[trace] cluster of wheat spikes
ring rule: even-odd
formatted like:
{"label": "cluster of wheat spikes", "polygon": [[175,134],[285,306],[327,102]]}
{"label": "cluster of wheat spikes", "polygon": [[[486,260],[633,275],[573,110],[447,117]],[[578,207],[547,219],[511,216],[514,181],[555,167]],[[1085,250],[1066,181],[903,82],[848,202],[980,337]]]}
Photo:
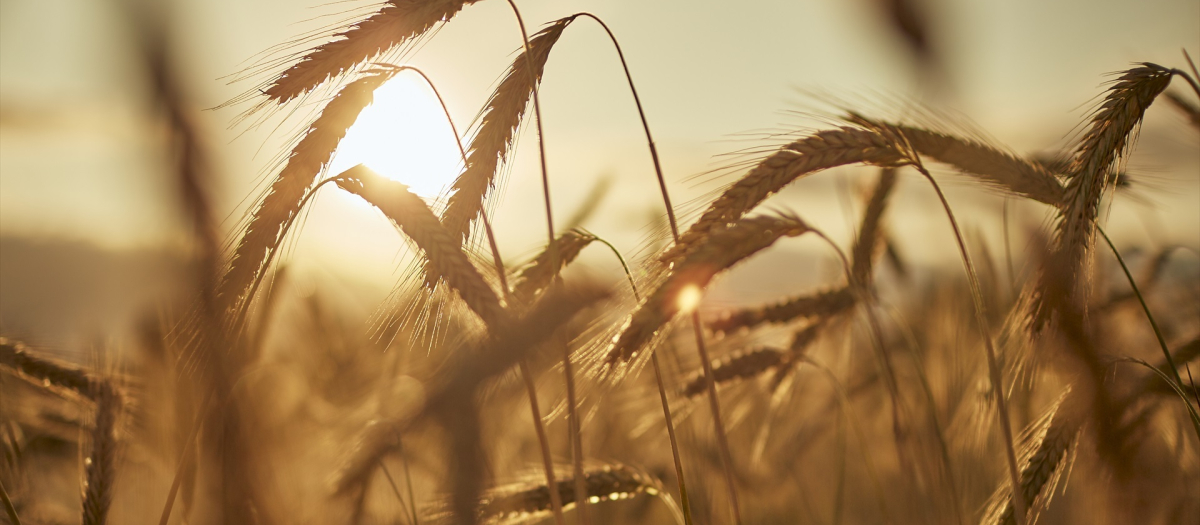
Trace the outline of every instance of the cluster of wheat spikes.
{"label": "cluster of wheat spikes", "polygon": [[[188,512],[194,507],[198,461],[216,463],[216,520],[228,523],[282,523],[259,484],[264,473],[237,390],[259,351],[272,297],[258,297],[284,241],[317,191],[329,183],[370,203],[393,223],[420,255],[422,294],[441,293],[466,309],[465,334],[413,410],[385,416],[359,429],[332,478],[333,493],[353,500],[352,520],[362,519],[372,477],[383,471],[412,522],[513,523],[549,518],[562,525],[570,509],[581,523],[590,523],[588,504],[655,495],[679,523],[743,523],[743,514],[764,515],[741,503],[752,469],[734,460],[719,388],[764,378],[777,399],[806,364],[831,378],[842,410],[837,419],[866,447],[862,423],[850,408],[851,397],[879,382],[891,416],[890,431],[902,477],[918,488],[940,483],[960,524],[969,519],[958,494],[950,450],[936,407],[917,406],[907,391],[897,346],[875,287],[876,262],[888,238],[884,215],[901,173],[911,168],[932,184],[956,236],[985,365],[987,399],[998,429],[984,454],[1007,468],[980,520],[984,523],[1030,524],[1049,503],[1085,437],[1122,489],[1142,474],[1128,457],[1151,434],[1148,395],[1161,392],[1180,398],[1200,439],[1199,398],[1178,367],[1200,354],[1195,340],[1172,353],[1124,260],[1119,261],[1164,353],[1164,361],[1133,387],[1111,381],[1113,361],[1101,327],[1090,319],[1088,264],[1100,227],[1102,203],[1117,183],[1144,113],[1176,76],[1200,95],[1194,76],[1146,62],[1121,73],[1105,95],[1067,159],[1036,159],[946,131],[845,112],[841,125],[799,137],[755,162],[681,230],[643,109],[616,38],[598,17],[584,12],[552,21],[530,37],[513,1],[509,0],[522,40],[518,54],[479,114],[470,143],[458,142],[464,166],[441,209],[362,165],[322,179],[341,141],[382,84],[414,67],[372,61],[425,38],[474,0],[391,0],[254,89],[257,110],[281,107],[325,90],[332,94],[292,148],[221,266],[195,173],[182,168],[199,240],[213,257],[202,272],[200,302],[172,334],[186,372],[201,377],[179,411],[174,479],[159,523],[168,524],[177,495]],[[540,156],[548,236],[544,251],[514,273],[502,261],[486,210],[531,105],[541,145],[539,85],[551,52],[571,23],[589,18],[604,28],[620,58],[643,125],[670,227],[671,241],[633,272],[616,248],[591,232],[575,229],[555,234],[545,153]],[[949,165],[988,189],[1047,206],[1055,213],[1037,271],[1010,309],[988,311],[998,300],[969,252],[956,218],[926,163]],[[647,360],[652,364],[666,431],[675,471],[673,487],[652,469],[585,458],[581,382],[600,392],[630,384]],[[111,499],[127,394],[119,381],[34,355],[20,344],[0,343],[0,365],[42,388],[65,393],[95,406],[83,498],[84,523],[104,523]],[[834,248],[844,276],[812,292],[702,318],[696,305],[716,278],[788,237],[814,236]],[[765,200],[807,175],[848,164],[880,167],[848,253],[793,212],[753,214]],[[484,417],[492,388],[514,373],[523,381],[542,462],[538,477],[493,485]],[[405,499],[383,460],[402,452],[405,437],[429,426],[444,433],[446,499],[419,507],[411,492]],[[609,246],[623,265],[637,305],[612,326],[580,328],[577,318],[616,302],[613,293],[593,284],[564,282],[562,271],[593,243]],[[843,387],[812,350],[863,321],[877,374],[854,388]],[[705,468],[702,452],[688,450],[676,436],[678,409],[706,396],[715,454],[725,489],[723,508],[692,470]],[[572,473],[556,471],[542,403],[560,390],[538,387],[536,359],[542,347],[554,350],[561,371]],[[1048,362],[1066,379],[1058,402],[1020,434],[1012,431],[1012,398],[1027,397],[1017,379],[1034,362]],[[671,335],[680,321],[689,324],[698,367],[672,381],[657,354],[676,343]],[[881,520],[893,522],[896,511],[868,458]],[[739,345],[756,334],[782,328],[792,333],[787,345]],[[1167,99],[1196,125],[1200,111],[1189,98],[1172,91]],[[470,242],[477,232],[487,237],[492,260],[480,265]],[[939,467],[918,466],[927,439],[936,439]],[[9,520],[20,521],[7,493],[2,491]],[[922,374],[920,385],[932,406],[933,390]],[[934,430],[923,427],[928,409]],[[709,356],[714,343],[724,356]],[[837,517],[842,513],[839,477]]]}

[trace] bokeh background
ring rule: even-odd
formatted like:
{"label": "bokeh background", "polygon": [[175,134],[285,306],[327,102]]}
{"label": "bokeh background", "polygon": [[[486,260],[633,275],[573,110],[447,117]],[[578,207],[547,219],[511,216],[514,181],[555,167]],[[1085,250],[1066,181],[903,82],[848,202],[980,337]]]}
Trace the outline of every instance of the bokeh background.
{"label": "bokeh background", "polygon": [[[99,346],[119,347],[136,316],[174,293],[189,258],[186,228],[166,151],[167,129],[157,112],[138,40],[138,24],[150,24],[164,35],[165,52],[210,146],[213,206],[230,236],[311,106],[256,127],[236,120],[247,105],[220,106],[264,78],[234,81],[292,37],[348,19],[371,4],[339,2],[322,5],[286,0],[145,1],[3,0],[0,4],[0,331],[77,356]],[[642,97],[676,201],[688,211],[732,178],[714,171],[737,159],[721,155],[773,143],[765,134],[819,125],[833,97],[873,114],[900,118],[926,107],[947,115],[947,122],[982,130],[996,143],[1024,153],[1057,151],[1093,106],[1108,73],[1145,60],[1184,68],[1181,47],[1200,55],[1200,3],[1193,0],[956,2],[945,0],[895,3],[883,0],[772,2],[597,2],[528,0],[519,3],[530,26],[585,9],[602,16],[620,39]],[[615,56],[598,25],[574,26],[552,54],[542,91],[552,189],[560,223],[598,191],[607,191],[585,225],[634,254],[662,217],[639,124]],[[328,291],[365,319],[402,275],[408,250],[384,218],[346,193],[329,192],[319,198],[301,233],[290,240],[287,261],[296,286]],[[1151,109],[1129,169],[1136,186],[1109,209],[1108,227],[1122,247],[1146,248],[1200,244],[1199,165],[1195,133],[1179,114],[1161,104]],[[411,184],[440,187],[458,172],[452,140],[427,90],[403,75],[389,86],[338,153],[335,170],[364,161]],[[466,130],[520,43],[505,2],[473,4],[406,60],[422,68],[436,81],[461,132]],[[544,238],[534,137],[527,128],[495,215],[502,251],[512,261],[534,253]],[[928,212],[935,201],[924,182],[905,179],[891,215],[909,243],[905,256],[918,267],[956,266],[944,216]],[[823,173],[790,187],[771,204],[796,211],[839,239],[848,239],[857,188],[854,178]],[[1002,199],[943,176],[971,237],[997,248]],[[770,272],[747,271],[733,276],[709,301],[753,301],[807,284],[764,279]],[[1010,220],[1016,235],[1045,221],[1043,208],[1013,204]],[[791,250],[820,249],[801,241],[754,263],[768,269]],[[585,261],[598,272],[616,272],[616,265],[601,254]],[[910,24],[890,10],[896,3],[916,7]],[[1180,256],[1190,272],[1197,267],[1193,250]]]}

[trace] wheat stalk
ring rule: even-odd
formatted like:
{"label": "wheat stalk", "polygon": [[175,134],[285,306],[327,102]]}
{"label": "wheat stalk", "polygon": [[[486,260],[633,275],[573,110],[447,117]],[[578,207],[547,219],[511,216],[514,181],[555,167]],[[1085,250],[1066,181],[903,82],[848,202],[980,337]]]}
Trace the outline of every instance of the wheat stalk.
{"label": "wheat stalk", "polygon": [[495,185],[500,166],[510,154],[516,131],[520,124],[530,100],[536,90],[552,48],[574,17],[568,17],[551,23],[530,39],[528,51],[523,51],[514,61],[478,117],[480,123],[468,150],[468,160],[463,172],[454,183],[442,219],[447,229],[461,241],[467,237],[471,223],[482,211],[485,197]]}
{"label": "wheat stalk", "polygon": [[[713,381],[718,384],[723,384],[745,379],[753,378],[766,371],[778,367],[784,363],[788,352],[767,346],[746,351],[736,352],[718,361],[712,362]],[[691,373],[680,390],[680,395],[689,398],[695,397],[704,393],[707,387],[703,370]]]}
{"label": "wheat stalk", "polygon": [[852,282],[863,284],[870,281],[877,248],[883,238],[881,225],[883,213],[896,182],[896,170],[892,168],[884,168],[881,172],[879,179],[869,198],[864,210],[859,232],[851,252],[852,269],[850,278]]}
{"label": "wheat stalk", "polygon": [[665,264],[679,261],[700,244],[710,231],[740,218],[766,199],[800,177],[821,170],[849,164],[862,163],[884,166],[898,165],[904,161],[903,157],[893,149],[891,142],[876,132],[853,127],[820,131],[785,146],[762,161],[739,180],[725,190],[703,213],[700,218],[681,234],[673,246],[660,255],[659,260]]}
{"label": "wheat stalk", "polygon": [[[553,246],[548,246],[531,261],[517,276],[513,285],[513,294],[515,298],[526,303],[534,299],[537,294],[547,288],[563,269],[576,259],[583,249],[597,238],[593,235],[580,229],[574,229],[566,232],[556,239]],[[557,265],[551,259],[557,259]]]}
{"label": "wheat stalk", "polygon": [[245,295],[256,280],[266,271],[266,266],[281,243],[290,225],[300,212],[300,207],[305,195],[331,160],[340,142],[363,109],[373,101],[373,91],[391,78],[399,69],[386,68],[372,71],[344,87],[325,106],[292,150],[286,162],[264,197],[255,210],[232,256],[227,270],[218,288],[218,294],[227,308],[236,308],[240,302],[249,302],[252,298]]}
{"label": "wheat stalk", "polygon": [[1012,484],[1003,485],[993,496],[982,523],[988,525],[1014,525],[1020,522],[1035,523],[1039,512],[1047,506],[1054,493],[1054,488],[1068,468],[1070,452],[1079,434],[1079,424],[1065,405],[1070,394],[1066,394],[1052,407],[1047,415],[1032,424],[1028,434],[1032,452],[1024,462],[1020,478],[1020,490],[1028,509],[1027,516],[1020,520],[1016,518]]}
{"label": "wheat stalk", "polygon": [[[1175,71],[1149,62],[1125,72],[1118,78],[1093,116],[1087,130],[1077,145],[1069,169],[1070,178],[1067,185],[1057,224],[1052,258],[1064,268],[1062,275],[1075,281],[1070,290],[1074,294],[1082,275],[1086,258],[1092,247],[1101,197],[1114,183],[1114,169],[1123,161],[1135,138],[1135,132],[1146,110],[1156,97],[1166,89]],[[1041,281],[1048,277],[1043,273],[1038,286],[1029,288],[1025,297],[1030,301],[1029,328],[1034,334],[1041,330],[1050,315],[1043,292],[1048,287]]]}
{"label": "wheat stalk", "polygon": [[920,155],[954,167],[965,173],[974,175],[990,186],[1057,207],[1062,202],[1064,190],[1062,185],[1052,173],[1039,164],[990,146],[979,141],[955,136],[947,133],[906,125],[872,121],[851,112],[849,119],[853,122],[871,126],[885,126],[895,130],[904,136],[908,144]]}
{"label": "wheat stalk", "polygon": [[1200,107],[1193,103],[1183,98],[1182,95],[1174,91],[1165,93],[1167,101],[1184,115],[1192,126],[1200,130]]}
{"label": "wheat stalk", "polygon": [[420,37],[438,24],[446,22],[466,6],[479,0],[390,0],[378,11],[368,17],[333,35],[333,39],[310,50],[297,62],[282,72],[262,91],[269,101],[282,104],[307,93],[329,80],[338,77],[363,62]]}
{"label": "wheat stalk", "polygon": [[846,286],[793,297],[771,305],[746,308],[727,313],[721,317],[708,323],[708,328],[717,333],[730,333],[768,323],[781,324],[803,319],[818,318],[835,315],[852,307],[857,300],[852,290]]}
{"label": "wheat stalk", "polygon": [[[564,510],[576,506],[575,478],[560,480],[553,491],[545,484],[518,484],[493,490],[480,499],[479,516],[482,523],[496,525],[532,521],[549,515],[551,493],[557,493],[563,502]],[[591,503],[629,499],[640,495],[663,496],[659,482],[647,474],[626,465],[608,465],[586,470],[583,477],[584,495]]]}
{"label": "wheat stalk", "polygon": [[655,334],[681,310],[679,303],[680,294],[692,287],[697,291],[702,290],[716,274],[766,248],[782,237],[795,237],[812,230],[800,218],[781,216],[757,216],[737,221],[725,229],[711,232],[679,263],[668,277],[634,311],[608,350],[606,359],[609,364],[628,362],[648,343]]}
{"label": "wheat stalk", "polygon": [[122,398],[118,391],[106,382],[97,382],[93,385],[95,405],[95,419],[91,434],[92,450],[85,462],[84,495],[82,505],[82,524],[87,525],[102,525],[106,523],[109,509],[114,492],[115,473],[118,447],[116,434],[118,417],[122,407]]}
{"label": "wheat stalk", "polygon": [[410,192],[407,186],[383,177],[363,165],[357,165],[339,175],[336,181],[339,187],[357,195],[378,208],[404,232],[423,252],[429,268],[437,272],[437,276],[458,292],[464,303],[491,329],[495,329],[506,321],[507,315],[496,295],[467,257],[453,237],[443,226],[421,198]]}

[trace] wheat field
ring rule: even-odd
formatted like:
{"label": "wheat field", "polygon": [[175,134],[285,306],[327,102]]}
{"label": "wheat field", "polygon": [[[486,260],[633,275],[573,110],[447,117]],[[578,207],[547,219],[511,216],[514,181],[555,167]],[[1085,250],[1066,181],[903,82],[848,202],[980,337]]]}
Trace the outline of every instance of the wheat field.
{"label": "wheat field", "polygon": [[[229,77],[242,93],[213,110],[237,129],[277,128],[289,141],[272,159],[266,179],[230,220],[214,204],[214,147],[152,21],[131,29],[166,146],[172,208],[183,218],[187,261],[173,281],[181,293],[146,312],[121,352],[79,360],[0,327],[0,487],[6,523],[290,524],[868,524],[1200,524],[1200,313],[1200,241],[1137,250],[1110,240],[1111,207],[1164,183],[1132,166],[1143,121],[1162,118],[1179,147],[1200,156],[1200,76],[1186,46],[1181,54],[1094,72],[1098,87],[1073,132],[1061,143],[1021,152],[929,104],[835,92],[808,96],[817,109],[799,112],[815,125],[772,131],[722,161],[717,190],[695,199],[660,158],[652,106],[639,98],[637,72],[620,46],[622,29],[587,11],[549,20],[521,18],[520,3],[509,0],[495,21],[522,41],[471,123],[453,122],[448,90],[414,56],[479,0],[389,0],[251,58]],[[556,121],[541,96],[564,41],[584,37],[602,41],[620,67],[604,66],[628,92],[656,208],[648,215],[587,227],[606,190],[595,187],[581,206],[556,200],[550,186],[572,184],[550,160]],[[406,246],[389,295],[359,319],[337,300],[302,286],[290,266],[292,242],[321,216],[308,214],[330,193],[354,198]],[[453,136],[457,177],[438,195],[396,180],[365,163],[337,170],[336,157],[386,85],[402,78],[433,91]],[[941,66],[911,1],[878,2],[913,53],[918,74],[935,76]],[[811,178],[834,180],[844,190],[815,198],[843,201],[847,231],[827,231],[823,211],[781,205],[777,196]],[[536,179],[539,198],[518,228],[495,226],[508,176]],[[945,235],[918,234],[905,199],[924,194],[924,221],[937,221]],[[756,273],[771,296],[739,297],[737,274]],[[637,247],[605,238],[613,224],[634,224]],[[953,257],[935,267],[910,260],[933,245]],[[507,249],[510,234],[540,239],[526,254]],[[983,213],[973,195],[1002,205],[1002,213]],[[529,160],[527,173],[512,170],[519,149]]]}

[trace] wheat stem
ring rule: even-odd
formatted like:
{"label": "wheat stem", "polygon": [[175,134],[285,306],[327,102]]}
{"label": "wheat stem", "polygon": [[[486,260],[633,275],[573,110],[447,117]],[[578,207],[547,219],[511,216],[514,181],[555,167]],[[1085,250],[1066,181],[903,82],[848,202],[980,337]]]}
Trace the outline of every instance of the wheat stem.
{"label": "wheat stem", "polygon": [[[519,364],[519,370],[529,398],[532,418],[542,458],[545,475],[549,486],[555,486],[556,481],[549,444],[546,434],[537,397],[536,385],[526,359],[522,359]],[[486,210],[482,210],[480,215],[501,288],[508,303],[512,306],[512,292],[508,284],[506,271],[490,221],[487,216]],[[447,106],[430,79],[418,69],[412,68],[424,78],[437,97],[452,131],[464,165],[468,162],[467,154]],[[565,525],[560,497],[556,492],[550,496],[552,510],[556,525]],[[414,525],[418,523],[414,499],[413,520]],[[405,465],[406,479],[408,476],[407,459]],[[408,481],[411,500],[411,477]]]}
{"label": "wheat stem", "polygon": [[16,511],[15,507],[3,485],[2,480],[0,480],[0,498],[4,505],[6,513],[13,525],[21,525],[21,522]]}
{"label": "wheat stem", "polygon": [[[680,494],[680,499],[685,525],[692,525],[692,519],[689,498],[686,488],[684,473],[671,411],[659,360],[657,349],[651,349],[651,356],[652,367],[655,374],[656,385],[659,393],[667,428]],[[635,301],[641,303],[641,298],[640,294],[625,258],[615,246],[605,239],[592,234],[596,241],[608,247],[617,258],[621,265],[630,285]]]}
{"label": "wheat stem", "polygon": [[[674,243],[679,243],[680,236],[677,220],[666,184],[658,154],[641,102],[622,50],[615,36],[607,25],[599,18],[589,13],[583,13],[579,16],[587,16],[601,25],[612,42],[619,58],[638,111],[654,166],[656,177],[664,204]],[[741,524],[741,516],[731,470],[731,461],[724,429],[719,416],[719,404],[716,397],[715,388],[710,372],[706,371],[707,383],[714,420],[725,465],[725,474],[736,523]],[[682,467],[674,436],[674,430],[661,378],[661,373],[656,351],[651,349],[652,363],[654,367],[663,404],[669,433],[672,437],[672,447],[681,486],[681,498],[686,522],[691,523],[690,508],[683,489]],[[705,348],[698,314],[693,312],[692,321],[699,355],[706,368],[711,368],[711,361]]]}
{"label": "wheat stem", "polygon": [[[567,391],[568,422],[574,470],[578,521],[584,525],[589,523],[586,509],[586,486],[583,477],[583,457],[580,423],[578,419],[574,374],[570,358],[570,346],[563,343],[563,365]],[[543,126],[537,77],[532,68],[527,68],[530,83],[538,136],[539,158],[551,264],[552,268],[558,268],[558,253],[554,228]],[[523,48],[526,56],[532,57],[529,38],[521,15],[514,0],[508,0],[521,32]]]}
{"label": "wheat stem", "polygon": [[667,217],[673,236],[677,238],[679,234],[677,222],[667,188],[658,153],[641,103],[624,55],[617,39],[608,26],[598,17],[590,13],[583,12],[577,15],[590,18],[597,22],[605,31],[609,37],[617,53],[637,109],[642,126],[644,131],[654,167],[658,184],[667,210]]}
{"label": "wheat stem", "polygon": [[[380,461],[380,468],[393,491],[393,492],[401,506],[401,515],[405,516],[405,522],[414,523],[414,522],[409,521],[409,507],[404,500],[399,488],[386,466]],[[416,518],[415,507],[415,501],[414,503],[412,517]]]}
{"label": "wheat stem", "polygon": [[1117,260],[1148,320],[1166,359],[1175,381],[1183,388],[1184,384],[1162,333],[1154,317],[1150,311],[1136,282],[1119,252],[1102,227],[1097,226],[1097,230],[1105,241]]}
{"label": "wheat stem", "polygon": [[[962,261],[967,274],[972,297],[974,314],[985,343],[990,380],[996,404],[997,416],[1001,426],[1004,439],[1010,479],[1013,487],[1020,487],[1020,477],[1011,427],[1004,394],[1002,377],[988,322],[984,313],[984,305],[978,277],[965,245],[958,223],[940,187],[932,176],[920,163],[918,158],[913,166],[928,180],[933,187],[945,211],[953,230]],[[1016,511],[1018,525],[1024,525],[1026,521],[1026,502],[1019,490],[1014,490],[1013,505]]]}
{"label": "wheat stem", "polygon": [[192,452],[197,440],[202,421],[207,418],[208,405],[212,402],[213,396],[210,394],[201,405],[188,433],[189,437],[176,462],[176,467],[160,519],[159,525],[168,525],[173,505],[183,480],[183,474],[187,468],[186,462],[192,457]]}

